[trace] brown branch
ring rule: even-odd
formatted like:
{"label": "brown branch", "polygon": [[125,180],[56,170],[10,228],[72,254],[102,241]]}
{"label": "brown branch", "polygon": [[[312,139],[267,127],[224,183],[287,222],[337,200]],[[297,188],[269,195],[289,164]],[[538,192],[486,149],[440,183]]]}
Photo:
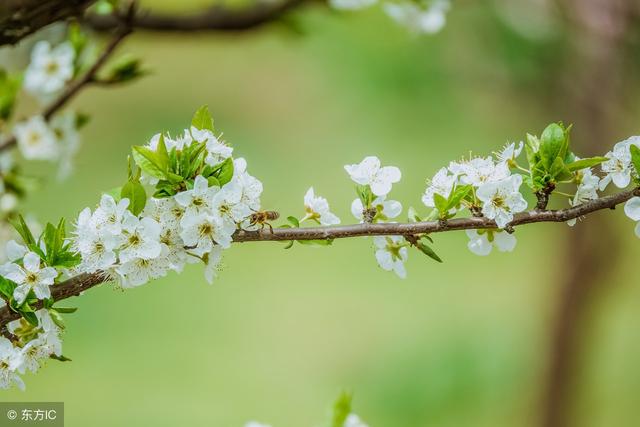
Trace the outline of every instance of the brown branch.
{"label": "brown branch", "polygon": [[0,46],[8,44],[14,44],[31,34],[44,27],[54,22],[65,20],[71,17],[82,15],[87,7],[94,3],[97,0],[2,0],[0,3]]}
{"label": "brown branch", "polygon": [[[496,223],[491,219],[476,217],[455,219],[447,221],[430,221],[411,223],[382,223],[370,224],[366,223],[350,225],[323,227],[299,228],[276,228],[272,230],[246,231],[238,231],[234,236],[233,241],[237,243],[263,241],[313,240],[348,238],[366,236],[377,236],[394,235],[407,236],[409,241],[415,239],[414,235],[471,229],[497,229]],[[567,209],[542,211],[536,210],[517,214],[512,222],[507,225],[508,228],[526,224],[544,222],[564,222],[584,216],[600,210],[611,209],[635,196],[640,196],[640,187],[631,190],[587,202],[581,205]],[[86,290],[109,280],[107,276],[101,272],[79,275],[52,287],[52,300],[57,301],[77,295]],[[12,311],[7,307],[2,307],[0,311],[0,331],[9,322],[20,318],[20,314]],[[44,304],[40,301],[33,306],[37,309],[41,309]]]}
{"label": "brown branch", "polygon": [[[187,15],[180,15],[147,11],[136,14],[131,23],[134,29],[169,32],[218,31],[242,31],[252,29],[279,19],[285,14],[309,0],[286,0],[279,2],[273,2],[257,0],[254,5],[247,7],[236,7],[232,8],[222,5],[215,5],[205,10]],[[98,31],[108,30],[118,26],[124,17],[117,15],[106,15],[88,14],[83,21],[88,26]]]}
{"label": "brown branch", "polygon": [[[54,102],[44,109],[41,114],[48,122],[53,115],[65,105],[86,86],[94,82],[96,74],[98,73],[108,59],[113,53],[118,45],[130,34],[132,30],[129,26],[122,26],[118,31],[111,41],[107,45],[101,54],[95,62],[85,73],[82,77],[76,80],[70,85],[65,90]],[[0,152],[13,147],[17,142],[15,135],[9,135],[4,141],[0,142]]]}

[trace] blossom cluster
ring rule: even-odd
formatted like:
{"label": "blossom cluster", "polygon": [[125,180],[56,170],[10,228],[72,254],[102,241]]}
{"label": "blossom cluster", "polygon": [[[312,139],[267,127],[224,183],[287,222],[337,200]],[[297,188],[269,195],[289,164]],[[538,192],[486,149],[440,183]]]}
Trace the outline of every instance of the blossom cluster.
{"label": "blossom cluster", "polygon": [[[131,202],[127,197],[117,201],[110,195],[103,195],[99,205],[93,212],[88,207],[81,212],[77,222],[75,246],[83,259],[78,270],[85,272],[103,271],[120,282],[124,288],[142,285],[152,279],[164,276],[170,270],[181,272],[186,263],[202,262],[206,265],[205,274],[207,281],[212,282],[221,257],[222,250],[229,248],[234,234],[239,227],[251,228],[251,216],[260,209],[260,196],[263,190],[261,182],[246,172],[246,160],[239,158],[229,163],[233,171],[231,179],[223,185],[210,184],[210,179],[198,174],[185,190],[168,197],[152,197],[147,200],[143,211],[138,215],[134,215],[129,208]],[[202,130],[192,127],[174,139],[167,135],[155,135],[146,147],[155,152],[161,137],[167,150],[171,152],[182,152],[197,144],[205,144],[204,167],[214,167],[231,159],[232,149],[216,137],[211,130]],[[157,185],[159,178],[147,175],[142,171],[142,180]]]}
{"label": "blossom cluster", "polygon": [[[10,334],[18,334],[23,338],[18,342],[13,342],[4,336],[0,336],[0,389],[6,389],[14,385],[24,390],[25,386],[21,376],[28,371],[33,373],[37,372],[48,358],[62,358],[61,328],[55,322],[47,310],[42,309],[35,312],[39,326],[34,326],[22,319],[10,322],[7,329]],[[0,301],[0,307],[4,305],[4,301]]]}
{"label": "blossom cluster", "polygon": [[[410,31],[417,34],[433,34],[438,32],[446,25],[446,14],[450,7],[450,0],[421,0],[417,1],[405,0],[386,0],[380,2],[385,13],[393,20]],[[363,9],[370,7],[378,3],[378,0],[330,0],[330,5],[334,8],[340,10],[351,11]]]}

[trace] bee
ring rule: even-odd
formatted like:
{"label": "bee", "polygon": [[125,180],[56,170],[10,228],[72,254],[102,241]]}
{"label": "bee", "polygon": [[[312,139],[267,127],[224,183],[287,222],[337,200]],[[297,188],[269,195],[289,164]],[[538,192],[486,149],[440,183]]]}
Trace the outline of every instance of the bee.
{"label": "bee", "polygon": [[273,228],[269,221],[274,221],[278,219],[280,215],[277,211],[257,211],[249,217],[250,224],[249,222],[249,226],[261,225],[261,230],[263,230],[265,226],[268,226],[272,234],[273,232]]}

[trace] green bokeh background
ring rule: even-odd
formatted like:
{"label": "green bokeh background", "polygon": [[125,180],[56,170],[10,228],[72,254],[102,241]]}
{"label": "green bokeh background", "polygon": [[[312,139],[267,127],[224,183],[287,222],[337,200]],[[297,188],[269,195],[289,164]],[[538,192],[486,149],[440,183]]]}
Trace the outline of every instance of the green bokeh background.
{"label": "green bokeh background", "polygon": [[[39,374],[26,376],[27,392],[2,392],[1,400],[65,401],[67,426],[240,426],[252,418],[280,427],[317,426],[325,419],[330,403],[342,389],[355,391],[355,409],[372,427],[529,426],[537,423],[550,324],[557,295],[562,241],[570,230],[562,223],[519,228],[517,251],[480,258],[468,252],[464,232],[435,236],[436,247],[445,264],[436,264],[416,251],[410,254],[408,278],[403,281],[377,267],[369,239],[338,240],[330,249],[297,246],[286,252],[279,243],[241,244],[228,250],[218,282],[207,287],[199,266],[123,293],[104,285],[71,302],[80,310],[69,318],[64,350],[73,363],[50,362]],[[73,104],[94,117],[83,131],[84,142],[73,177],[63,183],[49,182],[26,203],[44,221],[73,216],[125,178],[126,157],[131,145],[144,143],[157,131],[181,132],[198,106],[208,103],[219,129],[264,185],[263,207],[278,209],[284,216],[301,214],[303,195],[310,185],[327,198],[343,222],[351,222],[349,206],[356,194],[342,166],[373,154],[403,170],[403,178],[390,195],[419,209],[426,178],[447,162],[473,151],[483,155],[563,117],[554,116],[537,87],[541,65],[530,59],[536,49],[504,28],[490,7],[466,3],[454,8],[444,32],[434,37],[416,37],[391,22],[377,9],[350,15],[312,7],[297,15],[305,35],[299,36],[281,24],[242,35],[205,34],[189,35],[134,34],[122,50],[139,54],[154,73],[124,89],[88,89]],[[638,245],[631,222],[619,211],[608,213],[625,242],[625,249],[595,306],[572,411],[579,426],[636,426],[640,368],[640,334],[637,317],[640,288],[636,279]],[[148,5],[178,9],[183,3],[147,1]],[[638,132],[637,126],[619,129],[619,138]]]}

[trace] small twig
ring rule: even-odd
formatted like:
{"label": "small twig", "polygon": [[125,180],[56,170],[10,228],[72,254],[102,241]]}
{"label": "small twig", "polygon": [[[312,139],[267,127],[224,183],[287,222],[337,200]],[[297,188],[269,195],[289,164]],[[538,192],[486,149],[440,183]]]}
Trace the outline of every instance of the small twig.
{"label": "small twig", "polygon": [[[485,218],[470,217],[454,219],[446,221],[427,221],[411,223],[380,223],[370,224],[366,223],[340,226],[300,228],[278,228],[268,231],[238,231],[233,237],[233,242],[310,240],[322,240],[369,236],[378,236],[395,235],[404,236],[411,244],[415,236],[427,233],[432,233],[471,229],[497,229],[495,221]],[[526,224],[542,222],[564,222],[602,210],[609,209],[625,202],[635,196],[640,196],[640,187],[631,190],[587,202],[579,206],[558,210],[531,211],[517,214],[505,229],[512,233],[514,227]],[[69,279],[52,287],[52,300],[57,301],[78,295],[84,291],[109,280],[108,276],[102,272],[85,273]],[[0,329],[9,322],[20,318],[20,314],[12,311],[6,306],[0,309]],[[43,307],[43,302],[39,301],[32,306],[35,310]]]}
{"label": "small twig", "polygon": [[[42,116],[49,122],[53,115],[65,105],[82,89],[88,85],[94,83],[96,75],[121,42],[132,32],[131,26],[125,25],[120,27],[113,39],[110,41],[94,64],[92,65],[82,77],[76,80],[51,104],[42,111]],[[15,135],[10,135],[4,141],[0,142],[0,152],[13,147],[17,142]]]}

